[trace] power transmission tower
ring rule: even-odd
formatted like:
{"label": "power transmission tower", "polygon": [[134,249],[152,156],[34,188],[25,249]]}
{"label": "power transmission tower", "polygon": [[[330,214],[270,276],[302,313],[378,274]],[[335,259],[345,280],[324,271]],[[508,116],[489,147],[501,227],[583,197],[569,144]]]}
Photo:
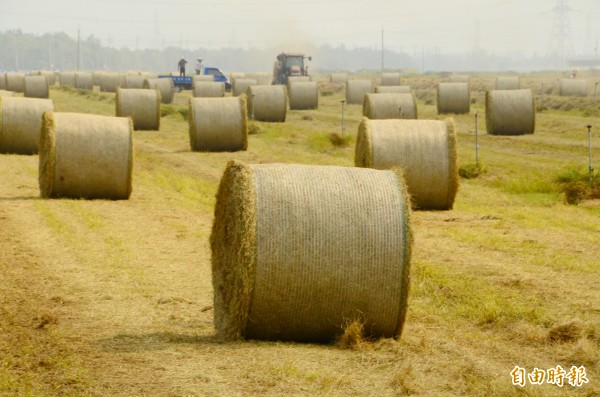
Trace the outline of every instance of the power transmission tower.
{"label": "power transmission tower", "polygon": [[552,11],[554,15],[548,55],[556,61],[555,66],[559,69],[565,68],[567,59],[573,57],[573,45],[569,20],[569,13],[575,10],[568,5],[567,0],[558,0]]}

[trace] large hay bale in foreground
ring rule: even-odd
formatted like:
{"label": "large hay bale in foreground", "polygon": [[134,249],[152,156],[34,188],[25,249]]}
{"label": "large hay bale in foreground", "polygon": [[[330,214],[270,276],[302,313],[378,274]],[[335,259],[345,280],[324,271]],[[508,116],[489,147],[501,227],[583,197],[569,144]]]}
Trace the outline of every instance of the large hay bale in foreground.
{"label": "large hay bale in foreground", "polygon": [[93,88],[93,77],[92,73],[88,72],[75,72],[75,87],[79,89],[92,90]]}
{"label": "large hay bale in foreground", "polygon": [[287,91],[284,85],[257,85],[248,87],[247,95],[248,113],[254,120],[272,122],[284,122],[286,118],[288,103]]}
{"label": "large hay bale in foreground", "polygon": [[6,72],[5,78],[6,80],[6,90],[11,91],[18,93],[24,93],[24,83],[25,73],[19,72]]}
{"label": "large hay bale in foreground", "polygon": [[318,87],[316,82],[293,82],[288,85],[288,90],[290,106],[290,109],[294,110],[317,109],[318,107]]}
{"label": "large hay bale in foreground", "polygon": [[101,92],[115,92],[119,86],[119,74],[114,72],[107,72],[102,74],[100,82],[100,88]]}
{"label": "large hay bale in foreground", "polygon": [[470,91],[468,83],[439,83],[437,93],[437,109],[439,114],[448,113],[461,114],[470,113]]}
{"label": "large hay bale in foreground", "polygon": [[11,91],[1,90],[0,88],[0,97],[13,97],[14,95],[15,94]]}
{"label": "large hay bale in foreground", "polygon": [[500,76],[496,78],[495,87],[496,90],[516,90],[520,89],[520,76]]}
{"label": "large hay bale in foreground", "polygon": [[452,118],[444,121],[432,120],[370,120],[364,117],[358,129],[355,156],[355,166],[379,169],[402,168],[404,172],[408,191],[412,198],[413,206],[418,209],[432,209],[443,210],[452,209],[458,186],[457,148],[455,127]]}
{"label": "large hay bale in foreground", "polygon": [[371,80],[361,80],[358,79],[354,80],[348,80],[346,84],[346,102],[349,104],[363,104],[365,94],[373,92],[373,85]]}
{"label": "large hay bale in foreground", "polygon": [[394,86],[375,86],[374,91],[374,93],[411,93],[411,87],[406,85],[396,85]]}
{"label": "large hay bale in foreground", "polygon": [[190,107],[189,114],[189,126],[190,146],[192,151],[231,151],[246,150],[248,130],[247,125],[247,106],[246,93],[236,97],[214,98],[191,98],[189,103]]}
{"label": "large hay bale in foreground", "polygon": [[398,86],[401,84],[400,79],[400,73],[383,73],[382,76],[382,80],[381,85],[384,86]]}
{"label": "large hay bale in foreground", "polygon": [[39,76],[25,76],[24,81],[24,97],[37,98],[49,98],[49,91],[48,82],[45,76],[37,75]]}
{"label": "large hay bale in foreground", "polygon": [[73,113],[57,113],[48,111],[44,113],[40,141],[39,170],[39,185],[42,197],[69,197],[95,199],[129,199],[132,188],[133,145],[132,138],[133,127],[130,118]]}
{"label": "large hay bale in foreground", "polygon": [[116,117],[126,117],[128,116],[132,118],[133,124],[135,130],[160,130],[160,104],[161,102],[160,91],[156,89],[126,89],[118,88],[116,94]]}
{"label": "large hay bale in foreground", "polygon": [[38,147],[42,122],[42,116],[44,112],[49,110],[54,111],[54,106],[53,101],[49,99],[45,99],[14,97],[4,97],[0,95],[0,152],[6,153],[29,154],[34,154],[38,153]]}
{"label": "large hay bale in foreground", "polygon": [[536,112],[534,95],[530,89],[522,89],[520,90],[495,90],[486,92],[486,126],[488,134],[499,135],[521,135],[534,133]]}
{"label": "large hay bale in foreground", "polygon": [[348,80],[348,78],[347,73],[339,72],[335,73],[332,73],[330,76],[330,82],[333,83],[341,83],[345,84]]}
{"label": "large hay bale in foreground", "polygon": [[224,82],[219,82],[195,81],[193,88],[193,97],[224,97],[226,91]]}
{"label": "large hay bale in foreground", "polygon": [[400,337],[406,312],[412,240],[409,201],[401,171],[383,171],[348,167],[280,164],[246,165],[237,161],[230,161],[220,182],[211,237],[213,287],[214,291],[215,326],[219,335],[230,340],[238,338],[311,342],[328,342],[343,332],[343,327],[353,320],[362,321],[367,337]]}
{"label": "large hay bale in foreground", "polygon": [[170,104],[173,102],[174,94],[174,86],[172,78],[145,78],[142,88],[147,89],[159,89],[161,98],[161,103],[166,104]]}
{"label": "large hay bale in foreground", "polygon": [[254,79],[237,78],[233,80],[232,87],[232,96],[238,96],[246,93],[249,86],[257,85],[257,81]]}
{"label": "large hay bale in foreground", "polygon": [[559,94],[561,96],[567,96],[584,97],[588,95],[588,89],[587,80],[579,79],[560,79]]}
{"label": "large hay bale in foreground", "polygon": [[417,119],[417,108],[416,101],[412,93],[369,93],[365,95],[363,106],[363,116],[372,119]]}
{"label": "large hay bale in foreground", "polygon": [[61,87],[65,87],[69,86],[71,87],[75,87],[75,72],[65,71],[61,72],[60,72],[59,76],[60,84]]}

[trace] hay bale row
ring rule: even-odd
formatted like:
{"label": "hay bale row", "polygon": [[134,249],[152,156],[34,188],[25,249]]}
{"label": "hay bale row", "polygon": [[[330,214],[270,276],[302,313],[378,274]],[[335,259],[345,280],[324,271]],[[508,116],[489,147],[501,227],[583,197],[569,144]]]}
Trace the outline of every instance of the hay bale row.
{"label": "hay bale row", "polygon": [[415,98],[412,93],[369,93],[365,95],[363,105],[363,116],[372,119],[417,119],[417,107]]}
{"label": "hay bale row", "polygon": [[131,120],[127,118],[74,113],[57,113],[49,111],[44,113],[40,139],[39,170],[39,184],[41,196],[45,198],[60,197],[67,197],[97,199],[129,199],[132,189],[133,145]]}
{"label": "hay bale row", "polygon": [[19,72],[6,72],[5,79],[6,77],[6,90],[11,91],[18,93],[24,93],[24,83],[25,73]]}
{"label": "hay bale row", "polygon": [[34,154],[38,153],[38,146],[40,138],[40,132],[42,125],[42,116],[45,111],[54,111],[54,106],[53,101],[49,99],[28,98],[18,97],[6,97],[0,96],[0,152],[6,153],[29,154]]}
{"label": "hay bale row", "polygon": [[75,87],[75,72],[63,71],[64,72],[60,72],[59,76],[60,84],[63,87],[68,87],[66,86]]}
{"label": "hay bale row", "polygon": [[248,87],[253,85],[257,85],[257,81],[254,79],[237,78],[233,80],[232,87],[232,96],[238,96],[247,92]]}
{"label": "hay bale row", "polygon": [[48,82],[45,76],[38,75],[36,76],[25,76],[24,81],[24,97],[37,98],[49,98],[49,89]]}
{"label": "hay bale row", "polygon": [[460,114],[470,113],[470,91],[468,83],[441,83],[438,85],[437,96],[437,109],[439,114],[449,113]]}
{"label": "hay bale row", "polygon": [[215,327],[221,336],[230,339],[238,338],[311,342],[327,342],[339,335],[349,320],[360,320],[368,337],[400,337],[406,313],[412,241],[409,200],[401,173],[349,167],[279,164],[248,165],[233,160],[227,166],[218,190],[214,221],[210,240],[212,256],[212,277],[214,293]]}
{"label": "hay bale row", "polygon": [[193,97],[203,97],[207,98],[212,97],[225,97],[225,86],[224,82],[216,82],[196,81],[193,86]]}
{"label": "hay bale row", "polygon": [[501,76],[496,78],[495,85],[495,90],[516,90],[520,89],[520,76]]}
{"label": "hay bale row", "polygon": [[361,79],[357,79],[353,80],[348,80],[346,84],[346,102],[349,104],[363,104],[365,94],[373,92],[373,85],[371,80]]}
{"label": "hay bale row", "polygon": [[354,164],[358,167],[366,167],[384,170],[399,167],[404,171],[408,191],[412,199],[413,207],[420,209],[435,209],[444,210],[452,208],[458,187],[458,175],[456,133],[454,123],[451,118],[445,121],[431,120],[371,120],[363,118],[358,131]]}
{"label": "hay bale row", "polygon": [[584,97],[588,95],[588,90],[587,81],[582,79],[561,79],[559,85],[559,96],[567,96]]}
{"label": "hay bale row", "polygon": [[347,84],[345,83],[349,80],[348,79],[347,73],[343,73],[339,72],[340,73],[332,73],[330,76],[330,82],[333,83],[340,83]]}
{"label": "hay bale row", "polygon": [[400,73],[383,73],[382,76],[382,80],[381,85],[384,86],[397,86],[401,85],[400,77]]}
{"label": "hay bale row", "polygon": [[286,118],[288,103],[287,91],[284,85],[257,85],[253,86],[249,86],[247,92],[247,97],[248,113],[253,120],[272,122],[284,122]]}
{"label": "hay bale row", "polygon": [[142,88],[145,89],[157,89],[160,91],[161,103],[166,104],[172,104],[174,97],[174,84],[172,79],[168,78],[145,78]]}
{"label": "hay bale row", "polygon": [[535,127],[535,115],[536,111],[534,95],[530,89],[522,89],[520,90],[495,90],[486,92],[486,126],[488,134],[499,135],[518,135],[534,133]]}
{"label": "hay bale row", "polygon": [[75,72],[74,86],[79,89],[89,90],[93,90],[93,77],[92,73],[88,72]]}
{"label": "hay bale row", "polygon": [[390,86],[392,85],[388,86],[375,86],[374,91],[374,93],[411,93],[411,87],[406,85],[398,85]]}
{"label": "hay bale row", "polygon": [[116,117],[131,117],[133,124],[135,130],[160,130],[160,107],[161,99],[159,89],[127,89],[117,88],[116,97]]}
{"label": "hay bale row", "polygon": [[295,110],[318,109],[318,87],[316,82],[293,82],[288,84],[288,90],[290,106],[290,109]]}
{"label": "hay bale row", "polygon": [[213,98],[191,98],[189,104],[189,127],[190,145],[192,151],[231,151],[246,150],[248,130],[247,125],[247,105],[246,94],[235,97]]}
{"label": "hay bale row", "polygon": [[100,81],[100,88],[101,92],[116,92],[119,85],[119,73],[106,73],[102,74]]}

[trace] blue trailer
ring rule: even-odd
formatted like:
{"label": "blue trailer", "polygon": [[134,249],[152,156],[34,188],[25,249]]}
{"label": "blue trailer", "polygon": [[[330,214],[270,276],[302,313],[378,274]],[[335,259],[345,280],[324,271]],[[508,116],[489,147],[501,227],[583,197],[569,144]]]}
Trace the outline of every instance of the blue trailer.
{"label": "blue trailer", "polygon": [[[182,90],[189,90],[193,89],[193,75],[184,76],[159,75],[158,78],[172,78],[176,93]],[[226,91],[230,91],[232,86],[232,85],[229,79],[219,68],[213,67],[204,67],[204,75],[212,75],[215,82],[224,82]]]}

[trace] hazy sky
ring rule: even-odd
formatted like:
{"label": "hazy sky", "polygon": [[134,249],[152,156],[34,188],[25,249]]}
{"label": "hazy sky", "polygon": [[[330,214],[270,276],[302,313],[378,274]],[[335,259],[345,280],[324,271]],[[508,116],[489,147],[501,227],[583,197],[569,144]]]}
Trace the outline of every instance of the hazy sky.
{"label": "hazy sky", "polygon": [[[364,47],[381,48],[382,36],[386,48],[411,54],[435,50],[445,53],[469,51],[477,47],[496,54],[504,54],[516,52],[546,54],[551,44],[556,15],[553,11],[559,0],[398,0],[394,1],[372,0],[147,0],[0,0],[0,30],[20,29],[24,32],[38,34],[63,31],[75,38],[79,27],[82,39],[92,35],[111,47],[158,48],[174,45],[190,49],[201,47],[257,47],[284,46],[287,51],[304,50],[307,44],[318,45],[327,43],[349,47]],[[564,42],[578,55],[593,57],[600,32],[600,0],[567,0],[568,5],[574,10],[565,15],[570,29],[570,42]]]}

